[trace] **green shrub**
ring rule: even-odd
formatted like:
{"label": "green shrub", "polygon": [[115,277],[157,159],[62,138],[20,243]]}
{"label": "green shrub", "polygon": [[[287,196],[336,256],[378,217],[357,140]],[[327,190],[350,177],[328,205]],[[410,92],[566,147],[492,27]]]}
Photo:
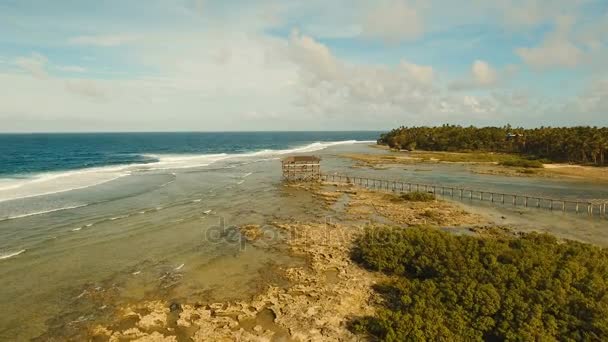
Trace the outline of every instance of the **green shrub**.
{"label": "green shrub", "polygon": [[479,340],[492,341],[514,340],[529,341],[559,340],[568,341],[595,341],[608,340],[608,250],[572,241],[562,242],[548,235],[530,234],[519,237],[480,238],[471,236],[455,235],[431,228],[379,228],[365,232],[356,242],[352,258],[367,268],[393,275],[392,280],[375,288],[385,301],[374,317],[363,317],[350,322],[353,332],[370,335],[384,341],[436,340],[459,341]]}
{"label": "green shrub", "polygon": [[427,202],[434,201],[435,199],[435,195],[431,193],[424,192],[420,192],[416,191],[417,192],[412,192],[404,193],[400,194],[399,197],[400,199],[405,201],[422,202]]}
{"label": "green shrub", "polygon": [[499,163],[499,165],[513,167],[534,168],[542,168],[544,167],[542,162],[538,160],[518,159],[513,159],[511,160],[506,160]]}

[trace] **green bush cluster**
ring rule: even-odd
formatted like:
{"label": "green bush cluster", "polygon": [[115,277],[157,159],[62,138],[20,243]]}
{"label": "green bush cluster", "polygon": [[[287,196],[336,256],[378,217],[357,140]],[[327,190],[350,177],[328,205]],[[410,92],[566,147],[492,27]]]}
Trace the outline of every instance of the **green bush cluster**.
{"label": "green bush cluster", "polygon": [[401,200],[417,202],[427,202],[434,201],[435,199],[435,195],[431,193],[422,192],[414,191],[416,192],[412,192],[404,193],[400,194],[399,197]]}
{"label": "green bush cluster", "polygon": [[512,167],[534,168],[542,168],[544,167],[542,162],[537,160],[521,159],[514,159],[510,160],[506,160],[498,163],[500,164],[500,165]]}
{"label": "green bush cluster", "polygon": [[378,286],[377,291],[384,297],[383,305],[374,317],[365,317],[354,320],[351,327],[354,331],[370,335],[385,341],[433,340],[444,341],[498,341],[507,340],[530,341],[608,341],[608,250],[590,245],[570,241],[562,242],[548,235],[532,234],[516,237],[484,238],[452,234],[429,228],[378,228],[367,232],[357,240],[352,257],[367,268],[393,275],[393,280]]}

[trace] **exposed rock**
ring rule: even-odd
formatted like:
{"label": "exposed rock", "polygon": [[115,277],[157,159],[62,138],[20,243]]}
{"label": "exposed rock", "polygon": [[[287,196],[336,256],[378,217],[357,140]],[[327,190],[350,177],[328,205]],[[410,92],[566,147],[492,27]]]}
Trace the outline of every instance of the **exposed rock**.
{"label": "exposed rock", "polygon": [[452,226],[467,225],[483,223],[484,219],[478,215],[469,213],[450,203],[438,200],[429,202],[415,202],[396,200],[394,195],[366,190],[361,190],[356,194],[351,196],[348,206],[348,212],[353,215],[361,219],[368,219],[374,215],[379,215],[388,219],[393,223],[405,225],[412,225],[429,224],[445,226]]}
{"label": "exposed rock", "polygon": [[181,310],[181,305],[178,303],[174,303],[176,302],[172,303],[171,303],[169,307],[170,311],[173,312]]}
{"label": "exposed rock", "polygon": [[257,240],[262,237],[264,233],[259,225],[256,225],[250,224],[248,225],[244,225],[239,227],[242,236],[249,241],[253,241]]}
{"label": "exposed rock", "polygon": [[[278,222],[273,225],[289,233],[288,245],[294,253],[308,255],[311,267],[292,267],[284,270],[285,276],[294,284],[287,288],[271,286],[249,301],[215,303],[204,306],[182,305],[176,326],[196,329],[191,338],[195,341],[268,341],[279,337],[296,341],[341,341],[358,339],[346,328],[349,317],[372,314],[373,292],[371,288],[375,281],[375,276],[353,264],[349,257],[350,246],[358,231],[350,227],[320,223],[307,224]],[[136,327],[119,332],[112,332],[112,338],[136,339],[158,341],[168,340],[167,317],[174,307],[158,302],[148,302],[140,306],[123,308],[123,315],[138,318]],[[110,331],[103,327],[95,327],[92,334],[107,337]],[[340,275],[328,283],[326,271],[336,272]],[[137,314],[142,311],[148,314]]]}
{"label": "exposed rock", "polygon": [[[271,224],[287,236],[286,244],[293,254],[306,256],[309,261],[308,267],[292,267],[281,270],[291,284],[286,288],[271,285],[250,300],[213,303],[207,305],[148,302],[122,309],[120,317],[135,320],[134,326],[117,331],[101,326],[93,328],[90,335],[108,337],[112,340],[132,339],[159,341],[170,341],[178,331],[189,331],[188,336],[194,341],[262,341],[281,340],[304,341],[355,341],[361,339],[347,330],[347,324],[352,317],[374,314],[374,304],[378,299],[372,288],[381,275],[371,273],[353,264],[350,258],[352,243],[363,227],[352,224],[325,222],[304,223],[279,221]],[[303,188],[326,202],[335,201],[342,196],[348,196],[347,210],[338,214],[343,221],[364,219],[372,222],[372,217],[384,217],[392,222],[407,225],[430,223],[445,225],[455,225],[480,222],[479,216],[466,213],[454,205],[441,201],[419,203],[392,200],[390,195],[356,188],[351,185],[339,185],[330,188],[325,184],[303,185],[289,185]],[[245,238],[254,240],[263,234],[261,227],[254,225],[246,225],[239,228]],[[168,324],[170,314],[173,326]]]}

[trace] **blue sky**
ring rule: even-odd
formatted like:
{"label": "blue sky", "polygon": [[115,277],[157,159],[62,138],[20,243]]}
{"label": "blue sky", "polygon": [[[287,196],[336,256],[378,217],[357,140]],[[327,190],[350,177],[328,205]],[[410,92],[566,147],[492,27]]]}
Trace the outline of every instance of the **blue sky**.
{"label": "blue sky", "polygon": [[264,1],[164,0],[132,1],[4,0],[0,2],[0,124],[0,132],[55,131],[166,131],[387,129],[400,125],[434,125],[446,123],[485,125],[608,125],[608,2],[601,0],[506,0],[432,1],[410,0]]}

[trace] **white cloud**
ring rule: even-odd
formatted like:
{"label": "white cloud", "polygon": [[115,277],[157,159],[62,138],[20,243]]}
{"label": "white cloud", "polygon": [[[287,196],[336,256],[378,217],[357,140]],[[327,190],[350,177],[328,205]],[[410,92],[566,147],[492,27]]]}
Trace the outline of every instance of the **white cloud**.
{"label": "white cloud", "polygon": [[67,90],[75,94],[83,96],[89,98],[99,100],[105,99],[106,95],[106,91],[99,86],[96,81],[85,79],[76,79],[72,80],[66,80],[65,85]]}
{"label": "white cloud", "polygon": [[483,7],[488,7],[494,10],[492,14],[508,28],[518,31],[525,30],[553,21],[562,16],[576,16],[582,7],[594,0],[495,0],[491,1],[481,0],[476,0],[475,5]]}
{"label": "white cloud", "polygon": [[499,82],[499,74],[488,62],[481,60],[475,60],[471,67],[470,75],[465,79],[452,82],[448,87],[452,90],[465,90],[487,88],[496,86]]}
{"label": "white cloud", "polygon": [[414,80],[422,84],[430,85],[434,82],[435,78],[435,73],[434,69],[430,66],[425,66],[413,64],[406,61],[401,61],[400,65],[410,76]]}
{"label": "white cloud", "polygon": [[58,66],[57,69],[65,72],[78,73],[83,73],[87,71],[87,69],[83,67],[79,66],[76,66],[68,65],[66,66]]}
{"label": "white cloud", "polygon": [[533,67],[542,69],[546,68],[561,67],[575,67],[584,59],[583,51],[571,41],[570,36],[571,29],[574,22],[574,18],[567,16],[562,16],[555,19],[555,30],[546,36],[543,42],[538,47],[526,48],[520,48],[516,49],[516,53],[520,56],[525,63]]}
{"label": "white cloud", "polygon": [[362,25],[362,35],[366,37],[379,38],[392,43],[397,43],[406,40],[412,40],[421,36],[424,31],[424,20],[418,9],[414,7],[405,0],[392,0],[383,2],[367,15]]}
{"label": "white cloud", "polygon": [[85,45],[105,47],[113,47],[122,45],[134,42],[141,38],[140,36],[132,34],[115,34],[111,35],[86,35],[74,37],[70,38],[68,42],[75,45]]}
{"label": "white cloud", "polygon": [[496,84],[498,78],[497,73],[487,62],[480,60],[476,60],[473,64],[472,69],[472,73],[477,84],[484,86],[490,86]]}
{"label": "white cloud", "polygon": [[48,59],[44,56],[38,53],[34,53],[28,57],[20,57],[15,60],[16,65],[36,78],[43,79],[48,78],[48,74],[46,70],[46,67],[48,63]]}
{"label": "white cloud", "polygon": [[589,82],[585,89],[572,99],[562,106],[559,110],[563,115],[571,116],[575,113],[577,118],[589,120],[591,118],[600,118],[603,120],[598,124],[608,125],[608,103],[608,77]]}
{"label": "white cloud", "polygon": [[[404,120],[413,124],[428,124],[440,120],[457,120],[476,119],[487,120],[498,114],[499,105],[491,98],[466,95],[454,96],[443,94],[436,84],[436,71],[430,66],[419,65],[405,61],[396,66],[351,64],[337,57],[324,45],[310,37],[295,32],[291,37],[287,56],[300,68],[300,77],[295,86],[298,96],[297,104],[318,117],[332,118],[372,124],[379,122],[401,124]],[[495,71],[488,65],[481,62],[476,66],[476,81],[486,85],[496,81]]]}

